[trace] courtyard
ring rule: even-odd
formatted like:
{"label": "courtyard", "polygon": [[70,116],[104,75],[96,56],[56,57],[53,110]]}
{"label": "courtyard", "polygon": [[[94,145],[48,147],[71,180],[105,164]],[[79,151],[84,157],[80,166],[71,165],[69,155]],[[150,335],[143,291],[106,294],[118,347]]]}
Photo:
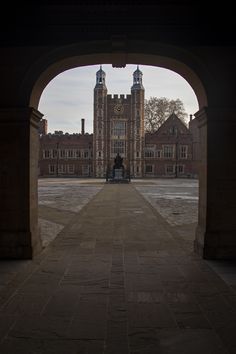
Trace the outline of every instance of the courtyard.
{"label": "courtyard", "polygon": [[[101,179],[49,178],[41,178],[38,183],[39,207],[39,223],[41,231],[43,245],[47,246],[70,221],[77,212],[83,208],[104,186],[105,180]],[[172,227],[179,231],[186,240],[186,242],[193,243],[198,214],[198,180],[194,179],[134,179],[130,182],[136,189],[168,223]]]}
{"label": "courtyard", "polygon": [[236,287],[235,264],[227,262],[204,261],[193,250],[194,233],[197,221],[198,186],[197,180],[179,179],[134,180],[128,184],[116,184],[94,179],[40,179],[39,184],[39,222],[44,250],[32,260],[2,261],[0,271],[0,352],[6,354],[154,354],[158,353],[167,354],[222,354],[235,353],[236,307]]}

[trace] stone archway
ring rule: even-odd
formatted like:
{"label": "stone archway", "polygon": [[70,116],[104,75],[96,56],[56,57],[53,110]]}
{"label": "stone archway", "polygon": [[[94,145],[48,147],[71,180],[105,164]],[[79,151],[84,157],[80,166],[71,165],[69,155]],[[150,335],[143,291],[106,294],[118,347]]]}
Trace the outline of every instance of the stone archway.
{"label": "stone archway", "polygon": [[[207,225],[207,172],[206,168],[207,154],[207,137],[206,114],[209,103],[207,92],[210,75],[204,66],[191,53],[175,47],[159,45],[155,47],[146,43],[130,43],[130,51],[122,52],[119,46],[119,52],[110,51],[110,43],[102,43],[96,42],[91,49],[91,44],[87,44],[64,47],[57,49],[45,51],[33,59],[19,82],[17,100],[16,104],[25,108],[16,111],[16,120],[21,113],[24,123],[24,127],[27,131],[27,143],[22,136],[24,142],[23,155],[26,160],[24,167],[27,171],[27,179],[24,184],[24,188],[29,193],[25,195],[19,192],[19,186],[15,191],[18,202],[24,200],[24,222],[21,227],[24,231],[19,231],[19,227],[6,237],[6,248],[2,247],[2,254],[8,258],[31,258],[40,248],[40,239],[37,230],[37,155],[38,148],[37,143],[37,123],[42,115],[37,110],[40,96],[44,88],[55,76],[64,71],[75,67],[94,64],[110,63],[118,67],[128,64],[138,64],[158,66],[173,70],[185,78],[192,87],[197,97],[199,105],[199,111],[196,115],[200,122],[203,156],[200,174],[200,186],[199,219],[195,249],[205,257],[207,257],[205,236]],[[11,245],[8,244],[7,237],[11,240]],[[15,214],[19,210],[15,206]]]}

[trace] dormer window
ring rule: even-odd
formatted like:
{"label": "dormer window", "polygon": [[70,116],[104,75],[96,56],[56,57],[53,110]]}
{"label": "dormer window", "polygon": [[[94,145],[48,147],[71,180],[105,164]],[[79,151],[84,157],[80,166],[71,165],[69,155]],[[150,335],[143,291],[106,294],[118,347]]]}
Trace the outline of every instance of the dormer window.
{"label": "dormer window", "polygon": [[178,131],[177,127],[173,126],[171,127],[170,127],[169,131],[171,135],[177,135]]}

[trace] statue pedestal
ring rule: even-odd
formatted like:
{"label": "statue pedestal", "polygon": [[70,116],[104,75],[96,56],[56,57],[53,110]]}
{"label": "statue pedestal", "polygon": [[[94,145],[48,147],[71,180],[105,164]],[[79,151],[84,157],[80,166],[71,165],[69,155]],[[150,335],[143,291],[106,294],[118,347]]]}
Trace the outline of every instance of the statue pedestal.
{"label": "statue pedestal", "polygon": [[112,183],[129,183],[130,180],[129,179],[125,177],[125,173],[124,168],[113,168],[112,174],[112,178],[108,180],[108,178],[107,177],[107,182]]}
{"label": "statue pedestal", "polygon": [[123,169],[122,168],[120,169],[114,169],[114,178],[115,180],[119,180],[123,179]]}

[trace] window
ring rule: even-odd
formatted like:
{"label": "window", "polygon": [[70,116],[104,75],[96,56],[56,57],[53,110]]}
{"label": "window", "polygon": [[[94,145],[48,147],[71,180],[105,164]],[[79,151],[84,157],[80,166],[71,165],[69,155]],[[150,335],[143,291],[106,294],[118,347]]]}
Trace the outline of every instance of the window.
{"label": "window", "polygon": [[187,159],[187,152],[188,148],[187,150],[188,146],[186,145],[180,145],[179,150],[181,160],[182,159]]}
{"label": "window", "polygon": [[139,173],[139,166],[136,167],[136,172]]}
{"label": "window", "polygon": [[164,148],[164,158],[173,158],[174,152],[173,145],[165,145]]}
{"label": "window", "polygon": [[150,158],[154,157],[154,151],[152,150],[146,150],[145,153],[145,157],[152,157]]}
{"label": "window", "polygon": [[98,157],[101,157],[101,151],[98,152]]}
{"label": "window", "polygon": [[167,165],[166,168],[166,173],[169,174],[170,174],[174,173],[175,169],[175,166],[173,165]]}
{"label": "window", "polygon": [[55,174],[56,172],[56,165],[49,165],[49,174]]}
{"label": "window", "polygon": [[113,121],[112,126],[112,135],[115,136],[125,136],[126,134],[126,123],[125,121],[115,120],[117,121]]}
{"label": "window", "polygon": [[146,173],[152,173],[153,171],[153,165],[146,165]]}
{"label": "window", "polygon": [[184,173],[184,166],[182,165],[178,165],[178,172],[180,173]]}
{"label": "window", "polygon": [[157,158],[161,158],[161,150],[157,150],[156,152],[156,156]]}
{"label": "window", "polygon": [[86,149],[84,152],[84,158],[88,158],[89,156],[88,151]]}
{"label": "window", "polygon": [[139,155],[139,151],[136,152],[136,156],[138,159]]}
{"label": "window", "polygon": [[60,158],[66,158],[66,150],[60,150],[59,153]]}
{"label": "window", "polygon": [[123,140],[113,140],[112,143],[112,149],[111,153],[115,155],[118,153],[121,154],[125,154],[125,141]]}
{"label": "window", "polygon": [[58,172],[59,174],[63,174],[67,173],[67,168],[66,167],[68,166],[59,164],[58,167]]}
{"label": "window", "polygon": [[52,152],[52,158],[57,158],[57,150],[53,149]]}
{"label": "window", "polygon": [[73,174],[74,172],[74,165],[73,164],[69,164],[67,167],[68,167],[68,173]]}
{"label": "window", "polygon": [[171,127],[170,127],[169,131],[171,135],[177,135],[178,132],[177,127],[173,126]]}
{"label": "window", "polygon": [[51,150],[43,150],[43,158],[46,159],[51,158]]}
{"label": "window", "polygon": [[89,165],[82,165],[82,174],[83,176],[87,176],[89,173]]}
{"label": "window", "polygon": [[70,149],[68,151],[67,149],[67,154],[68,158],[73,158],[73,151],[74,150]]}

